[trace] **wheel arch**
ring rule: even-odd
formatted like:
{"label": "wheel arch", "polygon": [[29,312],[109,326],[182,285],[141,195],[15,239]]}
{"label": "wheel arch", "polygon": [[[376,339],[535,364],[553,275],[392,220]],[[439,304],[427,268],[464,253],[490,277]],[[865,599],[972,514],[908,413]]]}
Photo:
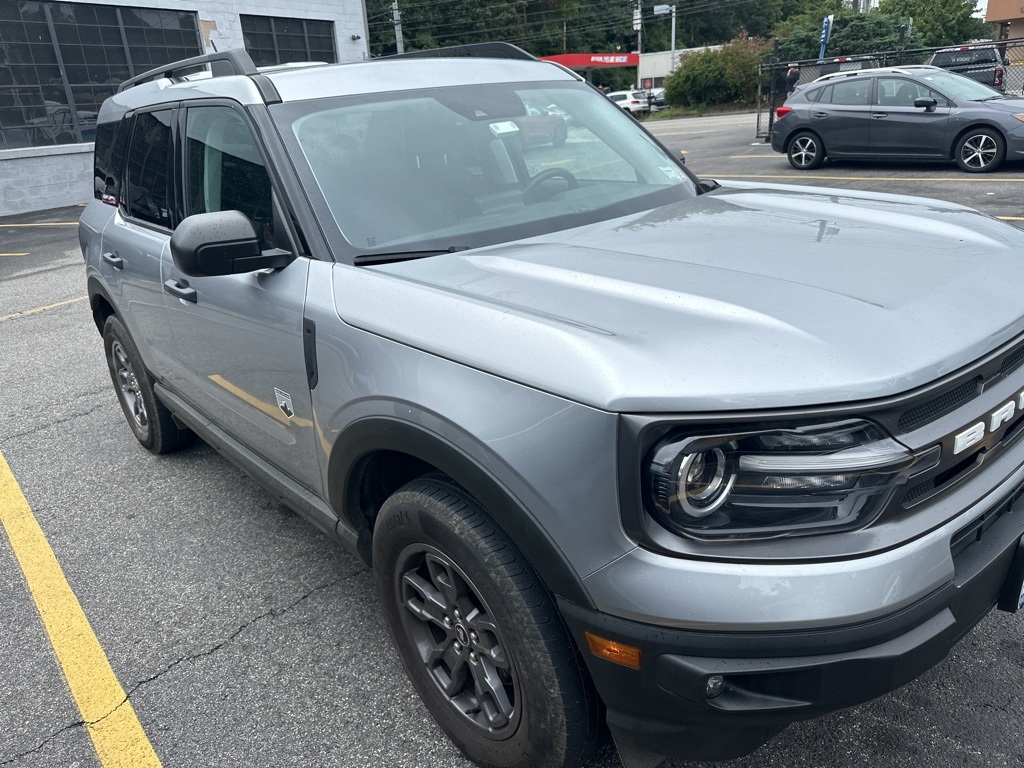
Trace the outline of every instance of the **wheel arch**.
{"label": "wheel arch", "polygon": [[826,145],[818,132],[810,128],[800,128],[791,132],[787,138],[783,149],[784,153],[788,154],[791,145],[794,140],[804,134],[810,134],[819,144],[821,148],[823,157],[827,157],[828,153]]}
{"label": "wheel arch", "polygon": [[580,605],[594,606],[579,577],[559,549],[524,506],[504,484],[462,448],[419,426],[389,417],[365,417],[348,427],[338,438],[331,452],[328,469],[328,499],[342,524],[356,531],[358,553],[368,564],[371,560],[373,523],[385,499],[407,482],[430,472],[440,471],[457,483],[479,502],[488,515],[507,535],[527,559],[551,592]]}
{"label": "wheel arch", "polygon": [[88,294],[93,320],[101,337],[107,317],[117,314],[109,295],[101,283],[94,277],[90,277],[87,283]]}

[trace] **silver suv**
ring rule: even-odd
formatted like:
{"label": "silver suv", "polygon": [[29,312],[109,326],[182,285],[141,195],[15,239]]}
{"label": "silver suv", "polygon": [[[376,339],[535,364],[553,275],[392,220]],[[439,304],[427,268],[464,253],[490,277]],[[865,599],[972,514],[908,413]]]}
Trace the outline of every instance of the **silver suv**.
{"label": "silver suv", "polygon": [[[133,433],[154,454],[180,448],[199,435],[318,527],[372,564],[385,620],[411,681],[440,725],[465,754],[482,766],[576,766],[586,758],[603,713],[626,767],[653,766],[664,756],[719,760],[749,753],[791,723],[883,695],[932,667],[995,604],[1012,611],[1022,603],[1024,434],[1024,233],[959,205],[894,196],[776,185],[700,182],[620,109],[575,75],[506,45],[463,49],[474,61],[430,53],[348,65],[258,71],[243,52],[221,53],[152,71],[128,82],[101,108],[96,145],[96,193],[80,220],[89,294],[116,392]],[[560,115],[566,141],[525,141],[532,107]]]}

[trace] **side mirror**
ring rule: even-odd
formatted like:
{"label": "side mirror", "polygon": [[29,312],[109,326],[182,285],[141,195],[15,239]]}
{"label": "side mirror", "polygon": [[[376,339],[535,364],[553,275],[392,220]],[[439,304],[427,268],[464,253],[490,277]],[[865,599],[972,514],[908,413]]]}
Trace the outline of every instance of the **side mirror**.
{"label": "side mirror", "polygon": [[914,100],[914,108],[923,108],[927,112],[931,112],[935,110],[937,103],[935,99],[930,97],[920,97]]}
{"label": "side mirror", "polygon": [[273,269],[285,267],[294,259],[291,253],[278,249],[261,251],[258,238],[252,222],[242,212],[232,210],[191,215],[181,221],[171,237],[170,248],[175,267],[188,276],[199,277],[246,273],[264,269]]}

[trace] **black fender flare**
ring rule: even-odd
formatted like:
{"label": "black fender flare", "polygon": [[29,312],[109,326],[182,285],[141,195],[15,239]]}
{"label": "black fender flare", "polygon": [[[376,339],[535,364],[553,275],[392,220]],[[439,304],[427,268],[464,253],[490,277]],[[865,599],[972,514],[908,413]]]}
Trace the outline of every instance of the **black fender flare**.
{"label": "black fender flare", "polygon": [[414,457],[440,470],[458,483],[476,499],[525,556],[551,592],[576,604],[596,608],[577,574],[558,547],[535,521],[524,505],[491,473],[478,462],[444,438],[421,427],[394,418],[368,416],[353,423],[340,434],[331,452],[328,473],[328,496],[331,506],[339,513],[339,525],[354,529],[358,537],[358,549],[366,560],[372,547],[372,532],[362,514],[359,502],[359,465],[361,459],[377,451],[394,451]]}

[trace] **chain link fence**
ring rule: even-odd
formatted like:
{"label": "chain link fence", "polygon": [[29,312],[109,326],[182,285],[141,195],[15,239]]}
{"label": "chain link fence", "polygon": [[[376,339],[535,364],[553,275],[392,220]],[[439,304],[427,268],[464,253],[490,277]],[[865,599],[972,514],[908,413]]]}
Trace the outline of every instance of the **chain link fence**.
{"label": "chain link fence", "polygon": [[821,76],[841,71],[849,71],[881,67],[929,63],[935,53],[941,52],[939,61],[949,65],[950,70],[968,74],[967,69],[977,79],[989,85],[998,84],[1007,95],[1024,95],[1024,37],[962,46],[889,51],[854,56],[798,61],[785,61],[771,60],[759,67],[757,110],[757,138],[766,138],[770,135],[775,116],[775,110],[784,103],[790,91],[797,85],[809,83]]}

